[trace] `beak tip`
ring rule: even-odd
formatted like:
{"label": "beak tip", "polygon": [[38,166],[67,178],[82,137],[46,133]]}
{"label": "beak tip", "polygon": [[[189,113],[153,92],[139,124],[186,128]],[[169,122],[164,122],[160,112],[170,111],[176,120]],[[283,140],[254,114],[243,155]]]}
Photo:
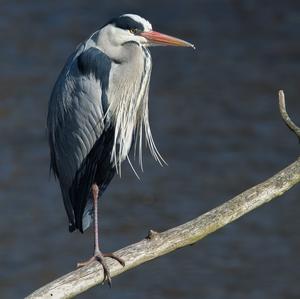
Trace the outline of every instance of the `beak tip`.
{"label": "beak tip", "polygon": [[186,41],[185,45],[182,46],[193,48],[191,49],[196,50],[196,48],[194,44],[187,42]]}

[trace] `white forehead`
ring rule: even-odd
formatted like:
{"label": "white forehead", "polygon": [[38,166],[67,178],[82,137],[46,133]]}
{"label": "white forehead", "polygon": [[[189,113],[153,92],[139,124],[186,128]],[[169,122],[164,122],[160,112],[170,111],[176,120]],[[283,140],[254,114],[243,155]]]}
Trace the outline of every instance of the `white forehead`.
{"label": "white forehead", "polygon": [[134,14],[124,14],[121,16],[125,16],[129,17],[135,21],[139,23],[143,24],[143,25],[145,29],[145,31],[149,31],[152,30],[152,26],[150,22],[138,15]]}

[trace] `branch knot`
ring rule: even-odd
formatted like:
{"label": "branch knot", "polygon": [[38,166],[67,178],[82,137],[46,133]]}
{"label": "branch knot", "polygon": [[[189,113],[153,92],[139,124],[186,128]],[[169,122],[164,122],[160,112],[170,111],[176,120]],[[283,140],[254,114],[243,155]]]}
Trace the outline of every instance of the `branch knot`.
{"label": "branch knot", "polygon": [[158,232],[151,229],[150,229],[147,236],[146,235],[146,239],[151,240],[158,239],[156,238],[160,235],[159,234]]}

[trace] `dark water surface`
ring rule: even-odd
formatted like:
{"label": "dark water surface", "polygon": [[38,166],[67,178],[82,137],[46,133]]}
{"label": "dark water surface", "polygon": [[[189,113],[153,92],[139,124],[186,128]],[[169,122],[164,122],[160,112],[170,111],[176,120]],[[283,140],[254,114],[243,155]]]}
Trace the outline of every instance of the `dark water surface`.
{"label": "dark water surface", "polygon": [[[113,16],[128,12],[136,12],[149,19],[155,29],[187,39],[197,45],[197,52],[190,49],[160,48],[152,49],[154,64],[150,96],[151,118],[154,137],[169,166],[162,168],[155,164],[149,153],[145,154],[145,171],[140,182],[134,176],[128,165],[124,165],[122,179],[114,178],[101,204],[101,236],[104,251],[115,250],[145,237],[148,229],[163,230],[182,223],[212,208],[253,185],[267,178],[294,160],[299,155],[299,144],[280,119],[277,104],[277,89],[285,89],[290,115],[300,124],[300,1],[154,1],[4,1],[0,2],[1,55],[0,60],[0,224],[0,298],[21,298],[42,285],[74,269],[76,263],[92,254],[92,232],[68,234],[66,218],[57,184],[48,174],[49,158],[45,130],[47,103],[54,82],[66,58],[77,44]],[[296,187],[281,198],[261,208],[194,245],[142,266],[114,279],[112,291],[107,286],[94,288],[78,298],[146,298],[259,299],[300,298],[300,197],[300,188]]]}

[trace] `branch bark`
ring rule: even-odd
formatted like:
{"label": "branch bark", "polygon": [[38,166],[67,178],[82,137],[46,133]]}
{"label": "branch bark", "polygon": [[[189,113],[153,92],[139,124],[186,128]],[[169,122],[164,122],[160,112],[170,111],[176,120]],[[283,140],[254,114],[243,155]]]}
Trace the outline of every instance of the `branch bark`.
{"label": "branch bark", "polygon": [[[188,222],[176,227],[160,233],[151,230],[146,238],[137,243],[128,246],[114,253],[125,261],[125,267],[122,267],[119,263],[112,259],[107,258],[107,264],[110,270],[111,277],[116,276],[126,271],[139,265],[180,248],[193,244],[201,239],[262,205],[283,194],[295,185],[300,182],[300,156],[296,161],[267,180],[249,189],[218,207]],[[40,298],[44,299],[49,298],[71,298],[98,284],[103,282],[104,278],[103,268],[95,261],[94,263],[69,273],[42,287],[26,297],[27,299]],[[289,128],[300,138],[300,128],[295,125],[288,115],[286,111],[284,95],[283,91],[279,91],[279,106],[282,118]]]}
{"label": "branch bark", "polygon": [[[198,241],[229,223],[237,219],[243,215],[281,195],[291,188],[296,184],[300,182],[300,156],[296,161],[269,179],[251,188],[216,208],[186,223],[161,233],[150,231],[148,236],[140,242],[130,245],[114,253],[125,261],[125,267],[123,267],[117,262],[111,259],[107,259],[107,263],[112,277],[116,276],[132,268],[182,247],[193,244]],[[69,273],[42,287],[27,297],[28,299],[39,298],[71,298],[102,282],[104,278],[102,267],[96,262],[95,263]]]}
{"label": "branch bark", "polygon": [[300,143],[300,129],[290,118],[286,110],[285,97],[283,90],[280,90],[279,93],[279,109],[283,120],[290,130],[295,133],[299,140]]}

